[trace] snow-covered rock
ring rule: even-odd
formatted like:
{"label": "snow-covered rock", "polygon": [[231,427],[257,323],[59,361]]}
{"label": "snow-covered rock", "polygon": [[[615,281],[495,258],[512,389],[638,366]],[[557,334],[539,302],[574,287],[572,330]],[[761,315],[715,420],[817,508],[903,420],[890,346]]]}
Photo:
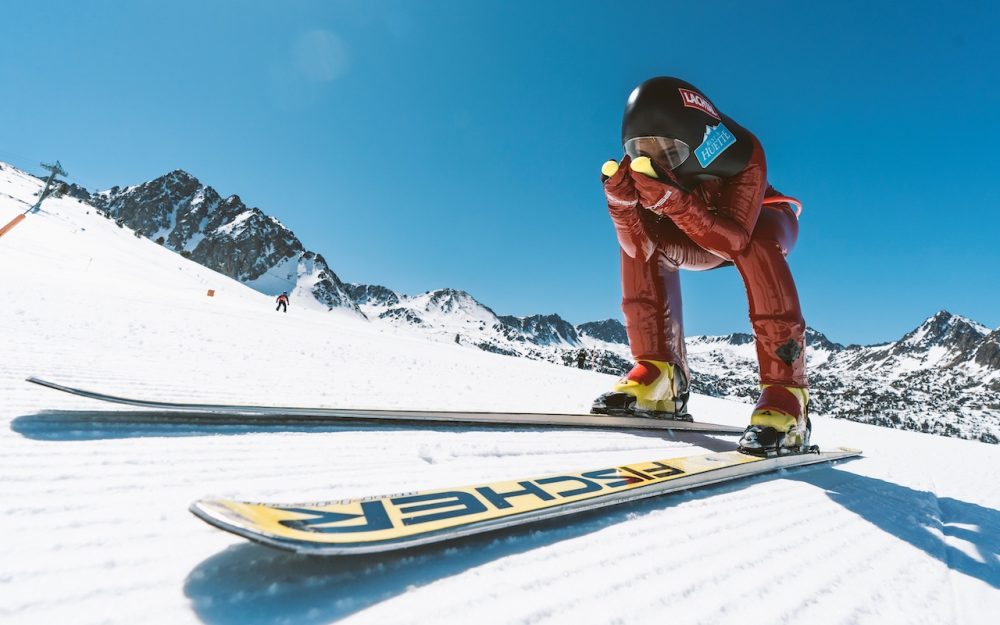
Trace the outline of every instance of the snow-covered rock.
{"label": "snow-covered rock", "polygon": [[[812,328],[807,331],[807,363],[814,412],[862,422],[996,443],[1000,437],[1000,380],[998,335],[979,323],[941,310],[896,341],[868,346],[837,344]],[[725,337],[689,337],[688,342],[694,387],[698,391],[721,397],[753,399],[757,393],[756,357],[752,337],[738,334]]]}
{"label": "snow-covered rock", "polygon": [[585,336],[608,343],[615,343],[623,345],[628,345],[628,337],[624,326],[620,321],[613,319],[608,319],[603,321],[589,322],[581,324],[577,327],[577,331],[580,336]]}
{"label": "snow-covered rock", "polygon": [[234,278],[263,293],[274,296],[287,290],[293,302],[329,310],[342,309],[360,314],[355,302],[345,290],[345,286],[320,255],[306,250],[298,238],[277,219],[256,208],[247,207],[236,194],[223,198],[214,189],[183,170],[176,170],[154,180],[123,188],[117,187],[87,195],[77,191],[76,196],[90,203],[119,223],[207,267]]}

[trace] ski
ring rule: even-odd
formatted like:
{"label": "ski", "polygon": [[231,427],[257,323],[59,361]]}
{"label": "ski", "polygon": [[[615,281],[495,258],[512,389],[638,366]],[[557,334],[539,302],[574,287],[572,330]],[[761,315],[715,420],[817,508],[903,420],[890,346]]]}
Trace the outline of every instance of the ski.
{"label": "ski", "polygon": [[732,451],[668,459],[511,481],[339,501],[290,504],[257,503],[207,498],[191,504],[190,511],[210,525],[265,545],[306,554],[339,556],[399,550],[522,525],[688,489],[728,482],[781,469],[834,461],[860,455],[860,449],[839,448],[835,450],[765,458]]}
{"label": "ski", "polygon": [[293,423],[374,422],[409,424],[439,424],[490,426],[561,427],[616,430],[631,429],[682,431],[723,434],[742,434],[743,428],[695,421],[579,414],[508,413],[500,412],[424,411],[333,408],[279,407],[252,405],[231,405],[167,402],[128,398],[70,387],[30,376],[26,381],[66,393],[101,401],[137,407],[172,411],[168,413],[151,413],[142,415],[146,419],[168,421],[182,418],[190,420],[208,419],[214,415],[214,422],[235,423]]}

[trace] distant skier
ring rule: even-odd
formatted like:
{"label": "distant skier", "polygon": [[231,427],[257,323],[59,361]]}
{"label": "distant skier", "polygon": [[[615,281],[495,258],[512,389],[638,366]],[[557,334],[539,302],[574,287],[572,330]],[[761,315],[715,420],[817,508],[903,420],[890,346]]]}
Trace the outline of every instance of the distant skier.
{"label": "distant skier", "polygon": [[676,417],[686,414],[690,379],[685,350],[678,268],[699,271],[735,265],[745,283],[760,370],[761,393],[739,444],[741,451],[755,454],[792,453],[807,449],[811,426],[807,414],[808,395],[804,353],[804,324],[795,285],[785,258],[797,239],[799,201],[783,196],[768,184],[764,150],[755,136],[722,113],[694,86],[677,78],[657,77],[642,83],[628,97],[622,122],[622,142],[625,154],[620,162],[608,161],[601,170],[608,208],[621,246],[622,304],[630,347],[637,364],[612,389],[595,401],[592,413]]}
{"label": "distant skier", "polygon": [[288,300],[288,296],[287,292],[283,292],[276,298],[277,304],[276,311],[280,310],[283,312],[287,313]]}
{"label": "distant skier", "polygon": [[584,369],[586,364],[587,354],[586,350],[582,349],[577,353],[577,358],[578,368]]}

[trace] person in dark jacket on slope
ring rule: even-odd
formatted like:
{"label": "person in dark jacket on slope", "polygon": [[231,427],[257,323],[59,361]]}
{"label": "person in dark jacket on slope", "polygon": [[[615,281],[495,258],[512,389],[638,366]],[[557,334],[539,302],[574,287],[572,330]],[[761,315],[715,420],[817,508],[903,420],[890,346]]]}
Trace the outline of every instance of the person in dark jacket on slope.
{"label": "person in dark jacket on slope", "polygon": [[276,311],[281,310],[287,313],[287,308],[289,300],[287,292],[282,292],[276,300],[277,304]]}

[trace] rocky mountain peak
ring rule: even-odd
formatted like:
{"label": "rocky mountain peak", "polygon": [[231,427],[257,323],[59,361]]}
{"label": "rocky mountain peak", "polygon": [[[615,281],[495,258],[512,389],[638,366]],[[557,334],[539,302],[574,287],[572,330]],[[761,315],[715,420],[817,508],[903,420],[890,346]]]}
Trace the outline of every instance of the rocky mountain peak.
{"label": "rocky mountain peak", "polygon": [[583,323],[576,327],[578,334],[610,343],[628,345],[628,339],[625,327],[621,322],[615,319],[608,319],[601,321]]}
{"label": "rocky mountain peak", "polygon": [[183,170],[178,169],[151,180],[132,187],[128,187],[115,194],[116,187],[112,189],[112,195],[123,195],[127,193],[135,194],[137,193],[147,196],[154,194],[162,194],[176,200],[186,196],[190,196],[203,187],[202,183],[195,177]]}
{"label": "rocky mountain peak", "polygon": [[1000,327],[986,336],[976,351],[974,358],[976,363],[989,369],[996,370],[1000,370]]}
{"label": "rocky mountain peak", "polygon": [[818,349],[835,352],[845,349],[843,345],[834,342],[829,339],[822,333],[808,326],[805,333],[806,343],[811,349]]}
{"label": "rocky mountain peak", "polygon": [[930,344],[938,344],[948,341],[965,334],[975,334],[983,338],[989,331],[979,324],[959,315],[955,315],[946,310],[942,310],[927,319],[913,331],[904,336],[901,342],[920,342]]}
{"label": "rocky mountain peak", "polygon": [[727,342],[733,345],[745,345],[754,343],[754,336],[748,333],[737,332],[724,337]]}
{"label": "rocky mountain peak", "polygon": [[442,288],[429,291],[415,299],[425,299],[425,310],[438,310],[444,313],[454,313],[458,312],[471,313],[487,312],[490,316],[495,316],[494,312],[465,291],[451,288]]}
{"label": "rocky mountain peak", "polygon": [[372,305],[393,307],[399,305],[400,299],[396,293],[387,287],[379,285],[359,284],[348,284],[346,287],[349,293],[359,305]]}
{"label": "rocky mountain peak", "polygon": [[571,346],[580,346],[580,339],[574,326],[556,314],[536,315],[525,317],[503,316],[499,319],[507,326],[527,336],[532,343],[542,345],[565,343]]}
{"label": "rocky mountain peak", "polygon": [[181,168],[152,180],[125,188],[116,187],[93,195],[90,200],[93,205],[129,228],[205,266],[238,280],[259,291],[272,295],[288,290],[295,297],[306,296],[325,309],[346,308],[361,314],[354,301],[343,288],[343,284],[321,257],[307,251],[293,232],[258,208],[248,206],[235,194],[223,198],[212,187],[204,185],[195,177]]}
{"label": "rocky mountain peak", "polygon": [[193,182],[200,184],[200,181],[195,176],[184,170],[178,168],[161,177],[160,180],[165,179],[169,179],[187,183]]}
{"label": "rocky mountain peak", "polygon": [[954,362],[965,360],[979,345],[988,333],[988,329],[966,318],[941,310],[924,321],[920,326],[908,333],[890,349],[890,354],[900,355],[926,353],[933,348],[943,348],[954,355]]}

